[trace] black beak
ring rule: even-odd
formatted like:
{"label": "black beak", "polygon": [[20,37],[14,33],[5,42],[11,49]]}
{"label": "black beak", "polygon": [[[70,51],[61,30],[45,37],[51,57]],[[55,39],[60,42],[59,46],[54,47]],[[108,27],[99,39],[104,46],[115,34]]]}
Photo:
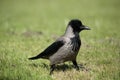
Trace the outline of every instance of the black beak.
{"label": "black beak", "polygon": [[81,29],[86,30],[92,30],[90,28],[84,25],[82,25]]}

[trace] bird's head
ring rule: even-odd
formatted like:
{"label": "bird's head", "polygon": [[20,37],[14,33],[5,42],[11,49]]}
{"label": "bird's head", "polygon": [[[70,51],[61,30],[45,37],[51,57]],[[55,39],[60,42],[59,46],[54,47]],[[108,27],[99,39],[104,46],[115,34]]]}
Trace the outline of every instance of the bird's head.
{"label": "bird's head", "polygon": [[78,33],[83,30],[90,30],[90,28],[84,25],[83,25],[81,21],[77,19],[75,19],[71,20],[68,24],[68,26],[72,27],[73,31],[74,32],[78,32]]}

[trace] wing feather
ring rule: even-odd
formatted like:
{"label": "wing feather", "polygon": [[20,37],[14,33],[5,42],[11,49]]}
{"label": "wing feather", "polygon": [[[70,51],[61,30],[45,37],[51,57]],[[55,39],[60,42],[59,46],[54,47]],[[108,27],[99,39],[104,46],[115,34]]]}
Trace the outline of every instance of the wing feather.
{"label": "wing feather", "polygon": [[41,53],[34,57],[28,58],[31,60],[42,58],[48,59],[49,57],[55,53],[64,45],[64,41],[62,40],[58,40],[53,43]]}

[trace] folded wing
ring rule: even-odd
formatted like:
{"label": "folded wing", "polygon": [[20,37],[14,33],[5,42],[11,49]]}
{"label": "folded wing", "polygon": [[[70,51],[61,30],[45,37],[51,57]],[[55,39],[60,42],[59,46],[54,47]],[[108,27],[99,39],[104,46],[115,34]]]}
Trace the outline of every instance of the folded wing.
{"label": "folded wing", "polygon": [[64,41],[62,40],[58,40],[52,44],[41,53],[38,55],[34,57],[28,58],[31,60],[37,59],[40,58],[44,58],[48,59],[49,57],[55,53],[64,45]]}

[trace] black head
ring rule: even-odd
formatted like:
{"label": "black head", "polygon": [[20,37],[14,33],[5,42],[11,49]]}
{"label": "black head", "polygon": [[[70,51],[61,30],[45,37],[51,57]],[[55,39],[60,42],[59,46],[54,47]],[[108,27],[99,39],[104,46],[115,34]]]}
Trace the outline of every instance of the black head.
{"label": "black head", "polygon": [[70,21],[68,25],[72,27],[74,32],[79,32],[83,30],[89,30],[91,29],[83,25],[81,21],[77,19],[74,19]]}

